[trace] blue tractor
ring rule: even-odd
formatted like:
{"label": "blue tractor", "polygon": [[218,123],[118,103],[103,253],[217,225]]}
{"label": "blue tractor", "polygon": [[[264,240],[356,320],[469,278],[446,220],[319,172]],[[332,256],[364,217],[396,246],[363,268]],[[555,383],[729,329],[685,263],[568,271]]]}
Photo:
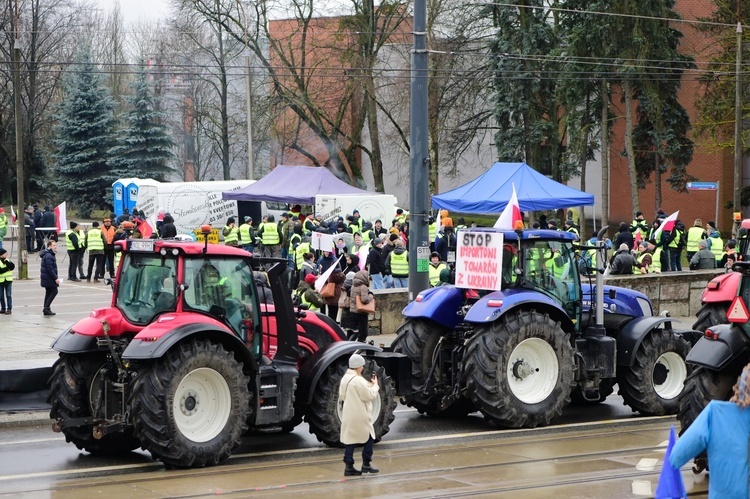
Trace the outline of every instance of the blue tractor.
{"label": "blue tractor", "polygon": [[580,253],[594,248],[603,267],[603,247],[579,246],[575,234],[545,230],[502,231],[494,229],[475,229],[457,234],[459,238],[478,232],[503,232],[502,289],[481,294],[452,284],[423,291],[404,310],[405,321],[400,325],[393,346],[395,351],[407,355],[412,360],[412,391],[405,398],[405,403],[428,415],[457,417],[478,410],[489,420],[503,427],[519,428],[546,425],[573,399],[585,403],[602,402],[619,384],[619,392],[628,406],[644,415],[675,414],[678,410],[678,398],[689,371],[685,361],[692,337],[674,331],[669,316],[654,316],[651,302],[645,294],[629,289],[603,285],[602,269],[581,269]]}

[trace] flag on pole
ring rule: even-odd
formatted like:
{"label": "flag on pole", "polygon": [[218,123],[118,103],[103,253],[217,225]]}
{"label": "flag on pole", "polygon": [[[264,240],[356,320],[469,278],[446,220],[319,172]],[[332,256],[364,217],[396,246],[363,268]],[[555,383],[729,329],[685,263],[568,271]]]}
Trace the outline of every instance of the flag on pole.
{"label": "flag on pole", "polygon": [[679,215],[679,210],[664,219],[660,225],[657,229],[654,234],[654,239],[657,244],[659,243],[661,236],[664,231],[669,231],[671,232],[674,228],[676,222]]}
{"label": "flag on pole", "polygon": [[365,268],[370,249],[369,245],[365,245],[356,253],[359,259],[359,263],[358,263],[360,270]]}
{"label": "flag on pole", "polygon": [[675,427],[672,425],[670,431],[670,435],[660,476],[655,495],[655,499],[679,499],[686,498],[687,495],[680,469],[675,469],[670,463],[670,459],[671,453],[676,441]]}
{"label": "flag on pole", "polygon": [[436,223],[435,236],[433,242],[434,245],[437,245],[438,241],[439,241],[440,235],[439,235],[442,229],[442,210],[438,210],[437,219]]}
{"label": "flag on pole", "polygon": [[138,229],[141,234],[142,238],[146,239],[150,238],[153,233],[155,232],[156,228],[156,213],[154,213],[139,225]]}
{"label": "flag on pole", "polygon": [[14,208],[12,204],[11,204],[10,208],[12,217],[12,221],[14,224],[17,220],[17,216],[14,210]]}
{"label": "flag on pole", "polygon": [[512,184],[512,193],[511,198],[493,227],[506,230],[514,230],[517,221],[522,221],[521,213],[514,184]]}
{"label": "flag on pole", "polygon": [[330,276],[333,272],[338,266],[340,261],[343,256],[343,253],[326,271],[317,278],[314,284],[315,289],[320,293],[323,287],[327,282]]}
{"label": "flag on pole", "polygon": [[55,207],[54,211],[56,218],[56,227],[58,234],[66,231],[68,226],[67,221],[66,205],[66,201],[63,201],[61,204]]}

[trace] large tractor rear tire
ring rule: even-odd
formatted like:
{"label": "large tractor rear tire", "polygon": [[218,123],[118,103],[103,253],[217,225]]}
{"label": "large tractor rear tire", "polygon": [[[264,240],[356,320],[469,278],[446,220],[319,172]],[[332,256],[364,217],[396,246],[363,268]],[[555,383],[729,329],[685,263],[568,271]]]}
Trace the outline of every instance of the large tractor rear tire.
{"label": "large tractor rear tire", "polygon": [[392,345],[395,352],[405,354],[411,361],[412,368],[410,393],[405,398],[407,405],[415,408],[421,413],[432,416],[453,417],[462,417],[476,410],[470,400],[461,397],[445,409],[441,409],[439,404],[447,392],[434,390],[434,384],[439,383],[441,378],[445,373],[440,373],[441,366],[436,366],[430,380],[433,387],[425,391],[426,382],[439,348],[441,347],[448,356],[455,345],[451,344],[441,344],[440,340],[450,332],[438,323],[424,319],[409,319],[400,325],[397,331],[397,336]]}
{"label": "large tractor rear tire", "polygon": [[729,323],[727,318],[727,314],[730,304],[729,302],[718,302],[714,303],[704,303],[696,314],[697,318],[696,322],[692,326],[693,330],[703,332],[712,326]]}
{"label": "large tractor rear tire", "polygon": [[[318,440],[331,447],[340,447],[341,413],[344,402],[339,402],[339,388],[341,380],[348,369],[348,356],[344,356],[332,363],[321,376],[314,390],[313,399],[305,417],[310,433],[314,434]],[[396,392],[391,379],[381,366],[376,371],[378,377],[379,387],[379,396],[372,401],[372,418],[377,442],[390,431],[390,425],[395,418]]]}
{"label": "large tractor rear tire", "polygon": [[152,362],[138,373],[133,386],[131,404],[136,433],[146,450],[170,467],[201,467],[214,465],[228,458],[246,429],[252,396],[249,388],[250,378],[243,374],[243,365],[235,359],[234,355],[220,345],[204,340],[189,340],[175,346],[163,357]]}
{"label": "large tractor rear tire", "polygon": [[471,400],[487,419],[501,426],[515,428],[530,428],[549,424],[552,418],[561,414],[562,410],[570,401],[570,395],[574,384],[575,362],[569,333],[563,331],[559,323],[554,321],[547,314],[523,310],[515,312],[510,312],[497,321],[475,328],[475,335],[469,340],[465,357],[465,383]]}
{"label": "large tractor rear tire", "polygon": [[[92,416],[98,395],[102,371],[107,362],[105,354],[60,354],[59,359],[55,362],[49,382],[51,391],[47,401],[51,404],[50,418],[54,420],[60,418],[67,420]],[[100,439],[93,437],[93,426],[63,427],[62,432],[68,442],[72,442],[78,448],[97,455],[111,455],[127,453],[139,447],[140,443],[133,435],[132,428],[122,432],[106,434]]]}
{"label": "large tractor rear tire", "polygon": [[655,416],[678,413],[679,407],[679,396],[682,391],[689,371],[685,359],[690,349],[689,344],[670,330],[653,329],[643,340],[637,351],[633,365],[629,367],[619,366],[617,376],[619,393],[623,398],[625,404],[644,415]]}
{"label": "large tractor rear tire", "polygon": [[683,390],[679,397],[680,407],[677,417],[681,425],[681,434],[689,427],[711,400],[729,400],[732,394],[732,389],[741,373],[742,365],[737,368],[732,365],[721,371],[715,371],[702,367],[698,367],[688,376]]}

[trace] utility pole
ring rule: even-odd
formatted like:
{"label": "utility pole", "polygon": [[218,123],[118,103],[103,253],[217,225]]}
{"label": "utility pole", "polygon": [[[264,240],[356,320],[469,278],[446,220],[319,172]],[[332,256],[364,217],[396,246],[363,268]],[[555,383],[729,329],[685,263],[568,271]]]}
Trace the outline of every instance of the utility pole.
{"label": "utility pole", "polygon": [[247,86],[246,93],[247,135],[248,159],[248,167],[247,176],[248,180],[254,180],[254,165],[253,144],[252,121],[252,72],[250,52],[246,45]]}
{"label": "utility pole", "polygon": [[426,0],[415,0],[414,5],[413,48],[411,78],[410,123],[410,169],[409,264],[409,301],[414,300],[419,292],[429,287],[429,254],[428,225],[429,221],[428,210],[429,184],[428,115],[428,53],[426,49]]}
{"label": "utility pole", "polygon": [[18,0],[15,0],[15,32],[13,50],[13,64],[14,68],[13,75],[14,108],[15,114],[15,143],[17,187],[17,199],[19,208],[17,226],[19,247],[18,262],[18,279],[28,279],[28,269],[27,262],[28,260],[27,249],[25,245],[25,230],[24,218],[21,214],[25,212],[23,156],[21,91],[20,76],[20,47],[19,30],[18,7]]}
{"label": "utility pole", "polygon": [[736,212],[741,211],[742,169],[742,153],[743,149],[742,138],[742,101],[741,103],[742,89],[741,64],[742,60],[742,30],[740,5],[740,1],[738,0],[737,9],[738,22],[736,32],[736,81],[735,104],[734,157],[734,186],[733,209]]}

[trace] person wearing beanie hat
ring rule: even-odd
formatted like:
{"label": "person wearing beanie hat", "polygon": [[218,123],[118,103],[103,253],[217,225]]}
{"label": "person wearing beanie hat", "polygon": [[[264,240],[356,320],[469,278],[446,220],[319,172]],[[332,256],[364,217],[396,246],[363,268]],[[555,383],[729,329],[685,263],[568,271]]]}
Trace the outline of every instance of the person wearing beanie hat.
{"label": "person wearing beanie hat", "polygon": [[[317,311],[324,307],[325,303],[320,293],[315,290],[314,284],[318,276],[310,272],[302,278],[295,292],[294,300],[297,305],[306,305],[308,310]],[[312,255],[312,259],[315,256],[308,252],[308,255]]]}
{"label": "person wearing beanie hat", "polygon": [[15,267],[14,263],[8,259],[8,251],[0,246],[0,314],[10,315],[12,312],[12,291],[13,271]]}
{"label": "person wearing beanie hat", "polygon": [[708,248],[708,242],[706,239],[702,239],[697,242],[698,250],[691,258],[689,265],[691,270],[708,269],[716,268],[716,261],[714,253]]}
{"label": "person wearing beanie hat", "polygon": [[[371,417],[373,401],[380,395],[380,390],[377,375],[373,374],[371,382],[364,378],[363,373],[366,363],[364,358],[358,354],[353,354],[349,360],[349,368],[341,379],[339,390],[339,400],[343,402],[343,408],[341,422],[340,441],[345,445],[344,458],[345,465],[344,476],[357,476],[363,473],[379,473],[378,469],[372,466],[375,432]],[[354,451],[355,445],[361,445],[365,444],[362,451],[362,467],[360,471],[354,467]]]}
{"label": "person wearing beanie hat", "polygon": [[223,228],[222,233],[224,237],[224,242],[226,246],[230,246],[235,247],[239,246],[239,229],[236,225],[235,217],[229,217],[226,224]]}
{"label": "person wearing beanie hat", "polygon": [[637,264],[630,252],[630,248],[627,243],[621,243],[618,248],[618,250],[612,260],[610,270],[610,274],[615,275],[629,275],[633,273],[633,267]]}
{"label": "person wearing beanie hat", "polygon": [[238,233],[239,243],[245,251],[252,252],[254,251],[255,234],[255,230],[252,224],[252,216],[243,216],[243,222],[238,229]]}
{"label": "person wearing beanie hat", "polygon": [[711,400],[674,445],[668,459],[670,465],[678,472],[683,465],[703,452],[707,453],[707,462],[696,462],[695,472],[702,471],[707,463],[710,469],[710,478],[708,486],[708,498],[748,498],[748,474],[750,474],[750,456],[748,452],[748,439],[750,439],[750,419],[748,409],[750,405],[750,366],[745,366],[732,390],[732,396],[729,401]]}
{"label": "person wearing beanie hat", "polygon": [[708,237],[708,233],[704,230],[702,221],[700,218],[696,218],[692,227],[687,229],[686,238],[686,244],[685,248],[688,261],[692,260],[692,256],[699,251],[698,242],[701,240],[706,240]]}
{"label": "person wearing beanie hat", "polygon": [[73,282],[80,282],[80,279],[77,278],[76,273],[82,261],[82,254],[85,250],[85,244],[77,222],[71,221],[69,224],[70,230],[66,231],[65,237],[66,243],[66,248],[69,260],[68,273],[68,279]]}

